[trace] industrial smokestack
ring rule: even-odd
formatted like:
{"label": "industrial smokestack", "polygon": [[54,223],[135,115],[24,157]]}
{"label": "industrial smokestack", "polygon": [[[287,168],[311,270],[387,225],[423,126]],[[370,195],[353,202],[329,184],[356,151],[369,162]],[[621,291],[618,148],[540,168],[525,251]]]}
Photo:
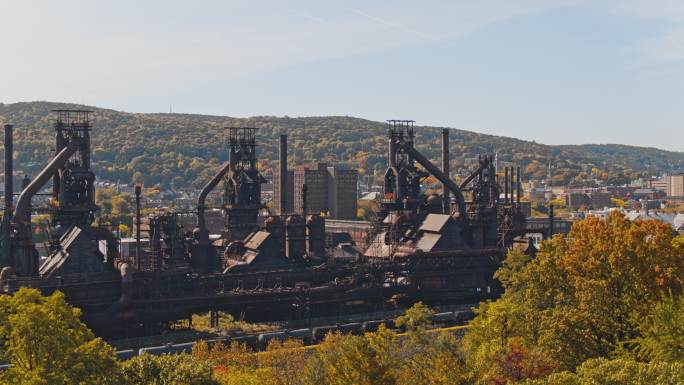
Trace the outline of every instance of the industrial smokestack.
{"label": "industrial smokestack", "polygon": [[136,263],[138,271],[140,271],[141,265],[141,247],[140,243],[141,235],[141,186],[136,184],[135,189],[136,215],[136,249],[135,253],[136,257]]}
{"label": "industrial smokestack", "polygon": [[302,185],[301,191],[302,193],[302,215],[306,216],[308,212],[307,211],[307,184],[305,183],[303,184]]}
{"label": "industrial smokestack", "polygon": [[554,212],[554,207],[553,203],[550,203],[549,208],[549,229],[548,233],[550,239],[554,234],[554,223],[555,219]]}
{"label": "industrial smokestack", "polygon": [[279,193],[280,215],[287,213],[287,145],[287,135],[281,133],[280,137],[279,156]]}
{"label": "industrial smokestack", "polygon": [[507,204],[509,203],[509,189],[510,185],[509,174],[509,167],[505,166],[504,188],[504,203]]}
{"label": "industrial smokestack", "polygon": [[[442,171],[447,178],[450,178],[449,161],[449,129],[442,129]],[[450,214],[450,195],[449,190],[445,184],[442,184],[443,200],[442,207],[443,205],[443,212],[446,214]]]}
{"label": "industrial smokestack", "polygon": [[5,132],[5,140],[4,144],[5,150],[5,193],[4,198],[5,208],[4,213],[6,221],[10,220],[12,215],[13,193],[13,126],[8,124],[4,126]]}
{"label": "industrial smokestack", "polygon": [[[4,172],[5,184],[4,202],[5,206],[2,228],[3,229],[2,258],[9,258],[11,251],[10,239],[13,198],[13,126],[8,124],[4,126],[5,134],[5,140],[4,144],[5,154],[5,168]],[[2,261],[0,261],[0,268],[2,265]]]}
{"label": "industrial smokestack", "polygon": [[520,205],[521,195],[521,179],[520,166],[517,166],[516,171],[516,201],[517,205]]}

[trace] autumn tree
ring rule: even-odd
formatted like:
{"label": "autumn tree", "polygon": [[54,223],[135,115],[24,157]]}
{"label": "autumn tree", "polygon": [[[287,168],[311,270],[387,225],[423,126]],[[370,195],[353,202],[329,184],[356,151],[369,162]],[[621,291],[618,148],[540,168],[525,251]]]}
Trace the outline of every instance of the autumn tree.
{"label": "autumn tree", "polygon": [[605,220],[590,218],[575,223],[568,236],[558,235],[544,243],[534,259],[527,262],[518,254],[512,253],[497,276],[501,279],[507,292],[498,301],[481,304],[464,340],[471,370],[478,375],[485,373],[506,348],[513,337],[526,347],[536,348],[559,370],[571,370],[590,358],[610,356],[621,343],[638,334],[633,319],[645,316],[653,305],[663,298],[664,293],[681,293],[684,282],[684,261],[682,250],[668,225],[657,221],[637,221],[633,223],[618,213],[614,213]]}
{"label": "autumn tree", "polygon": [[628,355],[632,355],[641,360],[661,362],[684,362],[684,296],[676,297],[669,295],[662,302],[656,303],[645,316],[636,319],[638,336],[627,343]]}
{"label": "autumn tree", "polygon": [[48,296],[42,296],[40,292],[34,289],[22,288],[11,296],[0,296],[0,360],[12,363],[12,368],[4,372],[0,372],[0,383],[30,385],[119,384],[118,367],[113,348],[95,336],[79,319],[80,311],[67,304],[62,292],[56,292]]}
{"label": "autumn tree", "polygon": [[[327,385],[345,385],[349,384],[366,385],[393,385],[396,381],[396,369],[400,362],[397,355],[397,346],[395,334],[382,326],[377,332],[367,334],[363,336],[346,336],[338,334],[329,334],[319,348],[318,359],[324,373],[317,373],[320,377],[313,380],[320,381],[322,377]],[[322,382],[315,382],[307,381],[306,384],[319,384]]]}
{"label": "autumn tree", "polygon": [[684,362],[654,362],[648,363],[640,362],[629,359],[614,359],[598,358],[588,360],[577,368],[576,372],[565,371],[553,374],[546,378],[519,382],[519,384],[530,385],[583,385],[587,384],[596,385],[642,385],[647,384],[670,385],[680,385],[684,376]]}
{"label": "autumn tree", "polygon": [[126,361],[122,365],[122,370],[123,384],[132,385],[220,385],[213,377],[212,369],[208,362],[194,359],[190,354],[173,354],[157,356],[147,354],[143,354]]}

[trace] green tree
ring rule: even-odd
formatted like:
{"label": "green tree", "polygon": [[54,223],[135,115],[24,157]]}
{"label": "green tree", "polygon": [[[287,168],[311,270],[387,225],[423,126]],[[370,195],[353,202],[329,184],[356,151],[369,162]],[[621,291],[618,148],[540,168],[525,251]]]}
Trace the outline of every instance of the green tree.
{"label": "green tree", "polygon": [[[363,336],[345,336],[338,334],[329,334],[319,348],[319,358],[324,370],[326,383],[330,385],[345,385],[349,384],[366,385],[392,385],[396,383],[396,371],[400,363],[398,359],[396,337],[394,333],[381,326],[380,330],[374,333],[370,333]],[[309,380],[306,384],[313,384]]]}
{"label": "green tree", "polygon": [[427,326],[431,324],[431,318],[435,312],[421,302],[419,302],[414,304],[411,308],[407,309],[403,315],[397,318],[396,323],[397,327],[403,327],[408,331],[421,331],[425,330]]}
{"label": "green tree", "polygon": [[144,354],[124,362],[121,369],[124,383],[130,385],[218,385],[218,382],[213,378],[212,369],[209,362],[194,359],[190,354],[179,354],[155,356]]}
{"label": "green tree", "polygon": [[568,372],[555,373],[544,379],[530,380],[521,383],[527,385],[642,385],[646,384],[671,385],[680,385],[684,376],[684,362],[659,362],[645,363],[627,359],[618,359],[610,360],[602,358],[588,360],[578,367],[576,373]]}
{"label": "green tree", "polygon": [[79,319],[80,311],[67,304],[62,293],[57,291],[49,296],[43,296],[35,289],[23,288],[11,296],[0,296],[0,359],[9,362],[14,367],[0,374],[0,383],[7,384],[37,385],[82,384],[119,384],[118,367],[113,348],[95,336]]}
{"label": "green tree", "polygon": [[637,329],[639,336],[630,342],[634,345],[634,352],[639,359],[660,362],[684,362],[684,297],[667,296],[662,302],[656,303],[648,314],[644,317],[637,317]]}

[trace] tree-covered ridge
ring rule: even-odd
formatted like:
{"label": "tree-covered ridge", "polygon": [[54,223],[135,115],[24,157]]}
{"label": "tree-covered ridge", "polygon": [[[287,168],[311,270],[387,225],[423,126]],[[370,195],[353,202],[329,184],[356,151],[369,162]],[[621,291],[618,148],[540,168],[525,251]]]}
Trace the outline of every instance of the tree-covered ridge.
{"label": "tree-covered ridge", "polygon": [[[46,162],[54,146],[51,109],[76,108],[93,110],[93,165],[98,176],[107,180],[142,181],[147,185],[176,186],[201,186],[227,157],[226,126],[251,126],[260,128],[257,139],[262,168],[267,171],[276,165],[279,133],[289,134],[290,163],[321,161],[345,163],[360,170],[361,175],[372,175],[386,166],[385,123],[343,116],[294,118],[265,116],[246,118],[184,114],[138,114],[78,105],[44,102],[0,104],[0,122],[15,124],[15,169],[33,174]],[[451,170],[467,167],[478,154],[498,152],[500,161],[513,161],[522,166],[527,175],[539,178],[545,177],[551,163],[554,183],[562,184],[589,177],[610,178],[632,177],[684,170],[684,153],[621,145],[548,146],[534,142],[451,129]],[[417,149],[436,161],[440,158],[440,127],[416,127]]]}

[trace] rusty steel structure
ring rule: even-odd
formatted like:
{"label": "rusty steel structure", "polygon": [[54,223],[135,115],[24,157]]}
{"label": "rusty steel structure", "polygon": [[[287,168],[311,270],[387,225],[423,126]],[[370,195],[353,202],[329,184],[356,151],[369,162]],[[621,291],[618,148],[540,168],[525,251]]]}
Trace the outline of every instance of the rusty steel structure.
{"label": "rusty steel structure", "polygon": [[[352,221],[332,225],[335,237],[328,236],[325,219],[316,213],[295,214],[285,211],[259,219],[261,184],[264,180],[257,168],[256,128],[228,128],[228,160],[201,190],[197,202],[197,228],[188,232],[180,225],[180,212],[161,212],[141,219],[141,189],[136,186],[136,251],[130,258],[118,255],[117,240],[108,229],[92,225],[98,208],[94,203],[94,175],[90,167],[90,120],[88,111],[55,110],[55,156],[22,190],[13,213],[7,196],[3,241],[0,278],[0,292],[10,293],[24,286],[40,288],[45,294],[61,289],[72,304],[81,308],[85,322],[99,335],[111,338],[160,332],[166,325],[196,313],[223,310],[250,321],[271,321],[357,313],[400,308],[420,300],[433,304],[471,303],[498,296],[502,290],[493,277],[507,248],[526,231],[525,220],[519,212],[521,173],[506,170],[503,190],[491,156],[480,156],[478,167],[458,185],[449,175],[449,132],[443,130],[441,169],[414,148],[415,132],[413,120],[388,120],[388,167],[384,177],[384,194],[376,221],[361,223],[357,232]],[[49,180],[53,180],[51,214],[54,232],[48,258],[40,266],[31,233],[31,199]],[[208,193],[222,185],[225,224],[219,232],[211,235],[205,220]],[[280,187],[287,187],[287,136],[280,135]],[[431,174],[442,184],[442,196],[423,194],[420,184]],[[6,130],[6,148],[11,148],[11,128]],[[280,196],[282,208],[289,207],[282,192]],[[300,205],[307,207],[305,192]],[[353,242],[363,238],[363,248]],[[143,247],[141,231],[145,233],[146,243]]]}

